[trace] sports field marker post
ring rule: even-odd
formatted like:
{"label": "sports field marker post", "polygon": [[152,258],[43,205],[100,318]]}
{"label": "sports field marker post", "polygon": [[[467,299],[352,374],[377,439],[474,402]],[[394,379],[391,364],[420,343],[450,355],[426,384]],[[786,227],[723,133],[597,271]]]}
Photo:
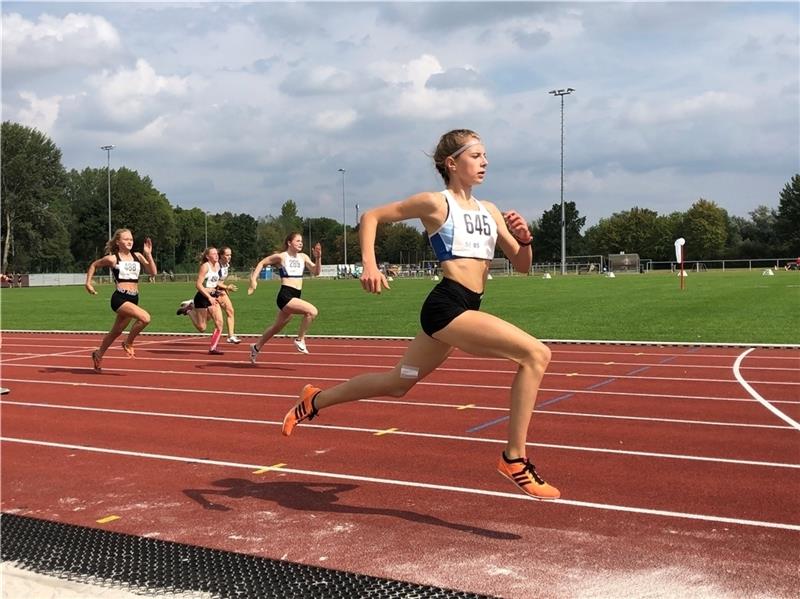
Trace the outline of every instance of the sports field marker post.
{"label": "sports field marker post", "polygon": [[677,239],[674,243],[675,249],[676,259],[680,266],[679,276],[680,282],[680,288],[682,291],[685,287],[685,276],[686,276],[684,268],[684,251],[685,239],[681,237]]}

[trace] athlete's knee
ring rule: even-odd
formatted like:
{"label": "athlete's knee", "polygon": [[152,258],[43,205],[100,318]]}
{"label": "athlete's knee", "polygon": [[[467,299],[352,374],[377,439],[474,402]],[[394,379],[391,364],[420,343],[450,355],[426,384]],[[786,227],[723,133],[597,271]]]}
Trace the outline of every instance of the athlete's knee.
{"label": "athlete's knee", "polygon": [[314,320],[318,315],[318,309],[313,306],[312,305],[306,313],[306,317],[310,319],[310,320]]}
{"label": "athlete's knee", "polygon": [[552,357],[552,353],[549,347],[540,341],[535,339],[530,351],[533,360],[538,367],[545,369],[549,364]]}
{"label": "athlete's knee", "polygon": [[149,313],[145,312],[139,317],[139,321],[141,322],[142,326],[146,326],[150,324],[151,320],[151,317]]}

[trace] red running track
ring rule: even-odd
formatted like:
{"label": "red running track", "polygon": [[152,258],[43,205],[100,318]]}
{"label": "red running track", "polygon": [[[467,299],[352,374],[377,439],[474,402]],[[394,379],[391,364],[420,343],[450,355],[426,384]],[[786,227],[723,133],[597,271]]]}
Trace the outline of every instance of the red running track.
{"label": "red running track", "polygon": [[335,407],[283,439],[279,424],[305,381],[328,386],[364,371],[385,369],[397,362],[407,342],[402,340],[310,339],[310,355],[298,355],[288,339],[275,339],[263,349],[255,366],[248,362],[248,345],[225,346],[225,356],[208,356],[206,337],[141,336],[135,359],[127,359],[118,345],[107,352],[102,375],[92,372],[89,355],[101,335],[6,333],[2,337],[2,385],[12,390],[2,398],[2,511],[35,517],[503,597],[736,596],[795,597],[800,584],[796,561],[800,544],[800,431],[792,425],[800,421],[800,350],[688,346],[555,344],[531,426],[529,452],[544,477],[562,490],[562,500],[538,503],[520,494],[493,469],[504,442],[511,363],[457,353],[404,398],[383,398]]}

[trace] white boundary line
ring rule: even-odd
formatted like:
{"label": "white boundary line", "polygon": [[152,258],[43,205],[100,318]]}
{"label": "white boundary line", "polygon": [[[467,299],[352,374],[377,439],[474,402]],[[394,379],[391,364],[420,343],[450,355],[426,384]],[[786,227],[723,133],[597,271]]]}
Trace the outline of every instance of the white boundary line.
{"label": "white boundary line", "polygon": [[[800,469],[800,464],[790,463],[770,462],[729,458],[687,455],[605,448],[530,442],[526,442],[526,447],[533,447],[572,451],[579,451],[617,455],[731,464],[738,465],[774,468]],[[222,422],[277,426],[282,424],[282,421],[277,421],[158,412],[50,404],[1,400],[0,405],[4,406],[15,405],[38,408],[71,410],[117,414]],[[473,443],[505,444],[506,440],[480,437],[419,432],[403,430],[395,430],[392,434],[401,436]],[[382,430],[380,429],[335,425],[318,425],[307,423],[303,427],[354,433],[366,433],[373,434]]]}
{"label": "white boundary line", "polygon": [[740,367],[742,362],[747,355],[755,349],[754,347],[745,351],[737,357],[733,367],[734,374],[737,380],[745,389],[750,395],[770,411],[777,416],[789,424],[795,429],[800,430],[800,424],[775,407],[768,401],[761,396],[743,377],[740,372]]}
{"label": "white boundary line", "polygon": [[[546,503],[584,508],[633,513],[652,516],[656,516],[777,529],[800,532],[800,525],[698,514],[572,500],[558,499],[540,503]],[[520,493],[512,493],[411,481],[361,476],[357,475],[305,470],[281,467],[280,472],[308,476],[364,482],[432,490],[488,496],[527,501],[536,500]],[[187,463],[239,468],[256,469],[265,468],[264,464],[253,464],[150,453],[38,441],[0,436],[0,441],[72,450]]]}
{"label": "white boundary line", "polygon": [[[800,344],[765,343],[761,344],[728,342],[700,343],[685,341],[643,341],[621,340],[587,340],[565,339],[539,339],[545,343],[574,344],[605,345],[665,346],[730,347],[779,348],[800,349]],[[410,341],[414,337],[398,336],[341,335],[307,335],[311,339],[329,339],[400,340]],[[24,329],[20,330],[9,329],[0,331],[6,333],[33,333],[48,334],[52,333],[65,334],[105,334],[109,331],[39,330],[32,330]],[[208,336],[208,333],[186,333],[149,331],[141,335],[187,336]],[[275,338],[289,338],[293,335],[276,335]],[[239,334],[243,336],[257,336],[257,334]]]}

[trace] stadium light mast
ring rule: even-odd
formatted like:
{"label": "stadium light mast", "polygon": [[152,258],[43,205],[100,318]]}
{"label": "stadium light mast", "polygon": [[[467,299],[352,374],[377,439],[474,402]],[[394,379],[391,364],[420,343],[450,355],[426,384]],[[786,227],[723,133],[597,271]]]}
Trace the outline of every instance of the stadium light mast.
{"label": "stadium light mast", "polygon": [[342,175],[342,190],[343,224],[343,255],[345,270],[347,267],[346,225],[346,214],[345,191],[345,176],[346,170],[342,168],[337,169]]}
{"label": "stadium light mast", "polygon": [[560,97],[561,103],[561,181],[560,185],[561,223],[561,274],[566,275],[566,246],[564,188],[564,96],[569,95],[576,90],[572,88],[563,89],[553,90],[547,93]]}
{"label": "stadium light mast", "polygon": [[204,252],[208,247],[208,211],[204,210],[204,223],[205,237],[205,241]]}
{"label": "stadium light mast", "polygon": [[108,239],[110,240],[112,236],[111,223],[111,193],[110,170],[110,151],[116,147],[113,145],[106,145],[99,148],[107,152],[107,178],[108,200]]}

